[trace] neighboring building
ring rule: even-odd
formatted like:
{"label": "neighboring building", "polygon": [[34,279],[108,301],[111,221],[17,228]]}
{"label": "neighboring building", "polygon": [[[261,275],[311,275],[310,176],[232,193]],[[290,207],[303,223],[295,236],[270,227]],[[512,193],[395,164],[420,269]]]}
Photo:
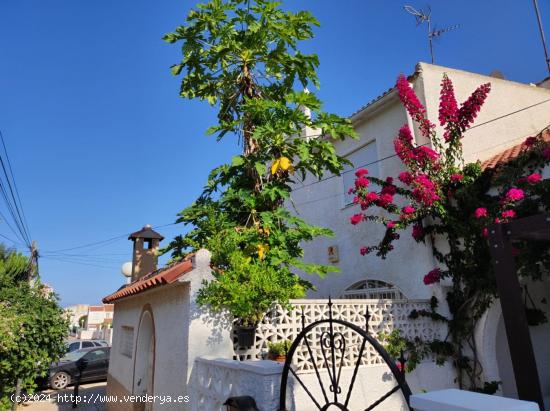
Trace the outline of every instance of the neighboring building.
{"label": "neighboring building", "polygon": [[[233,350],[229,333],[220,321],[205,315],[196,305],[195,296],[203,281],[212,279],[210,264],[210,253],[203,249],[183,261],[161,269],[156,268],[159,242],[164,238],[146,225],[142,230],[132,234],[129,239],[133,241],[133,256],[132,281],[103,299],[104,303],[114,303],[113,338],[110,359],[107,391],[109,395],[165,395],[174,399],[189,396],[188,400],[196,399],[188,389],[188,385],[191,380],[194,361],[197,356],[211,355],[231,358]],[[145,403],[108,404],[108,409],[189,409],[184,398],[181,402],[169,404]]]}
{"label": "neighboring building", "polygon": [[65,311],[69,313],[70,327],[75,327],[80,328],[79,319],[88,315],[88,311],[89,305],[85,304],[79,304],[75,305],[72,305],[65,308]]}
{"label": "neighboring building", "polygon": [[85,328],[92,331],[99,330],[108,326],[112,321],[113,316],[114,308],[113,304],[105,304],[101,305],[95,305],[89,306],[85,326]]}

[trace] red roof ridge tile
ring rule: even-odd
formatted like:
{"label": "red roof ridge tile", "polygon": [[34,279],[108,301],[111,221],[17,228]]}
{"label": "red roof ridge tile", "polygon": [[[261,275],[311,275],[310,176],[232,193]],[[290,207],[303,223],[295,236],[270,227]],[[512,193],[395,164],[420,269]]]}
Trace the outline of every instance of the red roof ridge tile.
{"label": "red roof ridge tile", "polygon": [[189,257],[184,260],[174,264],[149,273],[137,280],[127,285],[113,293],[103,298],[103,303],[111,303],[121,298],[137,294],[152,288],[162,285],[170,284],[174,282],[183,275],[189,272],[193,269],[193,263]]}
{"label": "red roof ridge tile", "polygon": [[[518,157],[527,147],[524,139],[522,142],[506,149],[494,155],[488,159],[481,162],[482,170],[494,169]],[[542,136],[543,140],[550,143],[550,128],[546,128],[537,135]]]}

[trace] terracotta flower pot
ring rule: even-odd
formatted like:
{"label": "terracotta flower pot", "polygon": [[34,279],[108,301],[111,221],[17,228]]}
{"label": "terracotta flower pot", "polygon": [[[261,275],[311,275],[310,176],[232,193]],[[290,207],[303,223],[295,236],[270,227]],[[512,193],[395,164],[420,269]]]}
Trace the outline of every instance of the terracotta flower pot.
{"label": "terracotta flower pot", "polygon": [[274,361],[281,363],[285,363],[286,359],[286,355],[275,354],[270,352],[268,352],[268,359]]}

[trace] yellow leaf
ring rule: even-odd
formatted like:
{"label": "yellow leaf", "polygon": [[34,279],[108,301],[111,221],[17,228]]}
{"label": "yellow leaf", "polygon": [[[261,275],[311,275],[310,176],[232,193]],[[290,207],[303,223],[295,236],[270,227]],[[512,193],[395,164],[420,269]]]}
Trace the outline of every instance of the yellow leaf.
{"label": "yellow leaf", "polygon": [[276,159],[272,165],[271,169],[271,173],[272,175],[276,174],[280,165],[280,159]]}
{"label": "yellow leaf", "polygon": [[288,158],[286,157],[282,157],[278,160],[280,160],[280,167],[285,171],[290,170],[288,169],[292,167],[292,164]]}
{"label": "yellow leaf", "polygon": [[269,250],[269,246],[262,244],[261,244],[257,246],[258,254],[260,260],[263,260],[265,256],[265,253]]}

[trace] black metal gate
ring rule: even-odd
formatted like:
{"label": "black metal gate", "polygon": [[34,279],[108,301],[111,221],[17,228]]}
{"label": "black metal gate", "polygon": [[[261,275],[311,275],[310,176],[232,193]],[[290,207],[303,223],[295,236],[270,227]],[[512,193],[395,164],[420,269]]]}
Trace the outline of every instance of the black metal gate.
{"label": "black metal gate", "polygon": [[[370,345],[384,361],[398,384],[364,409],[366,411],[372,410],[396,392],[401,391],[409,410],[410,389],[405,380],[404,373],[405,359],[402,352],[398,360],[402,371],[396,366],[395,360],[391,358],[385,349],[368,332],[369,317],[368,306],[364,316],[366,321],[365,330],[347,321],[333,318],[332,302],[329,298],[328,306],[329,318],[313,322],[306,326],[304,313],[302,311],[302,330],[292,344],[285,362],[281,380],[279,410],[286,411],[286,392],[289,374],[291,373],[307,394],[312,403],[320,410],[337,409],[348,411],[357,376],[365,350]],[[321,394],[316,397],[292,367],[293,358],[298,351],[307,357],[315,373]],[[349,362],[353,363],[353,373],[347,389],[344,393],[341,384],[342,369],[344,365],[344,357]],[[353,333],[353,347],[350,347],[350,341],[346,341],[344,333]],[[326,388],[321,375],[324,370],[329,380]],[[313,348],[311,343],[315,341],[319,344],[313,344],[317,349]],[[355,357],[355,362],[349,359]]]}

